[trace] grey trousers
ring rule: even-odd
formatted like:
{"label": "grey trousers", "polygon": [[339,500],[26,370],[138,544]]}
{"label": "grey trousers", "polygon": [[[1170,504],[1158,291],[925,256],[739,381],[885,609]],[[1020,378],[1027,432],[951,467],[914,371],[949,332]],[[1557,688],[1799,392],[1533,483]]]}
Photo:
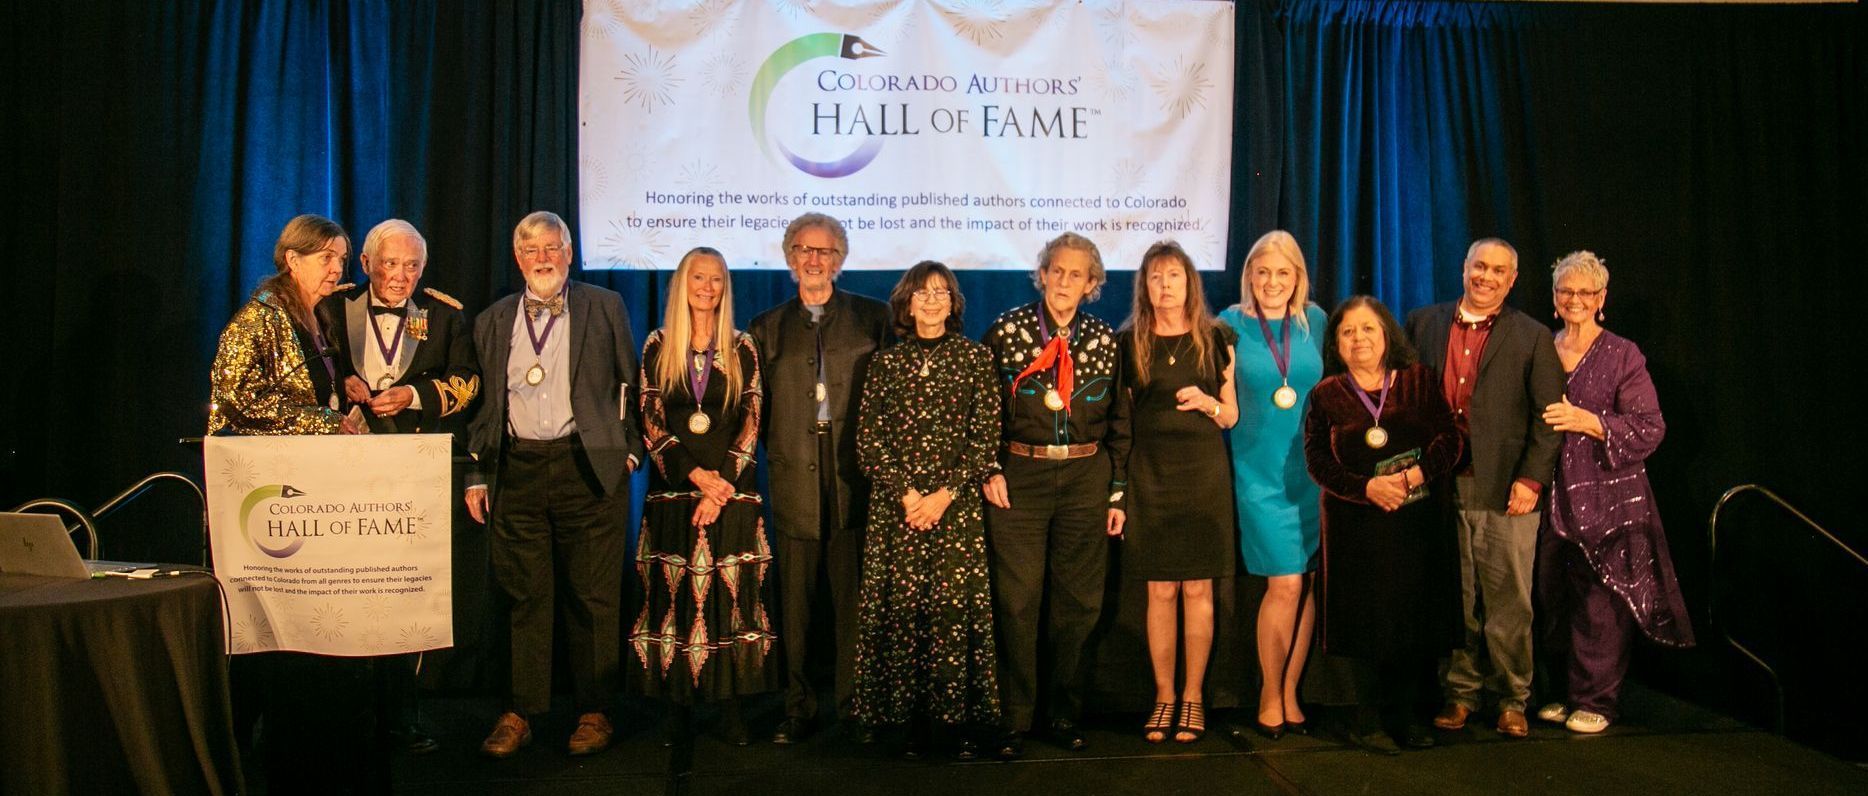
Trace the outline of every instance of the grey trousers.
{"label": "grey trousers", "polygon": [[1481,690],[1497,694],[1497,709],[1523,711],[1529,698],[1533,670],[1532,629],[1532,581],[1540,518],[1537,512],[1514,517],[1501,511],[1478,507],[1471,496],[1472,478],[1459,476],[1454,483],[1464,619],[1464,644],[1452,654],[1445,684],[1446,700],[1476,710],[1481,707]]}

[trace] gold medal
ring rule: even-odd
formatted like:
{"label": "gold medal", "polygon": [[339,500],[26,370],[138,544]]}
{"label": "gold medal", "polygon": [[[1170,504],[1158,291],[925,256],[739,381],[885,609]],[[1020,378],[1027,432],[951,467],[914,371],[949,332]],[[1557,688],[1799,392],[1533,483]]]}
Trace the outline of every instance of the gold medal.
{"label": "gold medal", "polygon": [[825,384],[820,381],[815,384],[814,390],[815,400],[820,403],[827,402],[827,389]]}
{"label": "gold medal", "polygon": [[1379,426],[1372,426],[1365,434],[1365,441],[1368,446],[1373,449],[1379,449],[1385,446],[1389,440],[1388,432]]}
{"label": "gold medal", "polygon": [[525,380],[528,385],[532,386],[536,386],[542,383],[545,378],[546,373],[541,364],[535,364],[525,373]]}
{"label": "gold medal", "polygon": [[1297,392],[1287,384],[1282,386],[1275,391],[1272,397],[1274,405],[1278,408],[1287,410],[1293,408],[1297,402]]}
{"label": "gold medal", "polygon": [[687,423],[688,430],[695,434],[704,434],[708,432],[711,427],[711,418],[703,412],[697,411],[689,416]]}
{"label": "gold medal", "polygon": [[1052,411],[1062,411],[1065,407],[1065,402],[1059,392],[1054,388],[1046,391],[1043,398],[1045,406]]}
{"label": "gold medal", "polygon": [[390,375],[386,374],[377,381],[377,388],[379,391],[387,389],[394,384],[394,378]]}

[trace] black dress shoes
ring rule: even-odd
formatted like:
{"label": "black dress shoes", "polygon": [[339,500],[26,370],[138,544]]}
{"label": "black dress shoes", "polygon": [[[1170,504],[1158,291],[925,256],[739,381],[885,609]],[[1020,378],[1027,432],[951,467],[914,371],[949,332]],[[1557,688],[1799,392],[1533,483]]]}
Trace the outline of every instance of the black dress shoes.
{"label": "black dress shoes", "polygon": [[1023,739],[1016,731],[1005,731],[993,744],[994,755],[1001,760],[1010,761],[1021,758],[1024,754]]}
{"label": "black dress shoes", "polygon": [[440,745],[434,738],[417,725],[410,724],[389,732],[390,739],[396,749],[411,755],[425,755],[439,750]]}
{"label": "black dress shoes", "polygon": [[773,744],[785,745],[794,744],[802,741],[810,734],[812,729],[809,720],[799,717],[787,717],[775,730],[771,739]]}
{"label": "black dress shoes", "polygon": [[1346,740],[1352,745],[1366,752],[1384,756],[1394,756],[1400,754],[1400,749],[1388,733],[1381,729],[1363,730],[1352,730],[1346,734]]}
{"label": "black dress shoes", "polygon": [[954,752],[954,760],[962,762],[971,762],[980,759],[980,748],[978,742],[970,736],[963,736],[958,739]]}
{"label": "black dress shoes", "polygon": [[1425,725],[1414,723],[1408,723],[1402,730],[1400,739],[1401,745],[1411,749],[1432,749],[1436,744],[1435,738]]}
{"label": "black dress shoes", "polygon": [[1077,724],[1069,719],[1058,719],[1051,722],[1047,729],[1048,740],[1055,745],[1074,752],[1087,750],[1089,742]]}

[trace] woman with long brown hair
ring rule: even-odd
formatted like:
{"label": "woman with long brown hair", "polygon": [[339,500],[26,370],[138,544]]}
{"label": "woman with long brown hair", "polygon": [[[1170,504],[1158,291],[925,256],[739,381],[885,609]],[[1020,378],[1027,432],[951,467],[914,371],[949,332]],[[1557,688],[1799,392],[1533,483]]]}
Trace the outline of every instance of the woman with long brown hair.
{"label": "woman with long brown hair", "polygon": [[[1116,344],[1123,357],[1117,411],[1130,419],[1132,436],[1111,445],[1111,455],[1126,463],[1129,485],[1119,507],[1126,515],[1118,529],[1124,539],[1121,568],[1125,578],[1147,581],[1146,633],[1156,688],[1155,706],[1143,730],[1149,742],[1197,742],[1205,732],[1204,675],[1213,635],[1213,579],[1234,575],[1235,535],[1231,500],[1192,499],[1230,494],[1230,466],[1223,433],[1239,417],[1233,381],[1233,332],[1213,318],[1191,260],[1177,244],[1165,240],[1148,249],[1136,274],[1133,311]],[[1177,612],[1183,622],[1182,689],[1175,690]]]}

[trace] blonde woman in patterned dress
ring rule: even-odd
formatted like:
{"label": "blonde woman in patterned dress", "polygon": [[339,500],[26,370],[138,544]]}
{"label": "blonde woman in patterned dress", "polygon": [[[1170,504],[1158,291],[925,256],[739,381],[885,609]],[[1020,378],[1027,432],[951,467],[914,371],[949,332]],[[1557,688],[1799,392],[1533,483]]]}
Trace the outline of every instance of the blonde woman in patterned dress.
{"label": "blonde woman in patterned dress", "polygon": [[858,441],[859,462],[874,484],[863,561],[855,672],[855,715],[865,726],[907,726],[903,756],[918,759],[936,732],[953,737],[955,757],[967,761],[979,756],[974,730],[996,724],[1000,717],[990,586],[980,485],[994,462],[999,434],[999,407],[989,351],[960,333],[964,301],[952,272],[931,260],[910,268],[891,293],[890,306],[901,342],[874,358],[863,390]]}
{"label": "blonde woman in patterned dress", "polygon": [[642,421],[651,465],[636,559],[639,612],[627,635],[634,659],[627,679],[642,692],[670,702],[666,730],[670,744],[688,733],[692,705],[716,701],[721,707],[720,736],[741,747],[750,741],[739,708],[739,697],[776,690],[775,638],[766,607],[771,595],[771,553],[763,531],[763,502],[757,488],[754,458],[760,427],[764,384],[752,337],[734,328],[730,278],[722,255],[702,246],[685,254],[671,279],[664,325],[646,338],[642,355]]}

